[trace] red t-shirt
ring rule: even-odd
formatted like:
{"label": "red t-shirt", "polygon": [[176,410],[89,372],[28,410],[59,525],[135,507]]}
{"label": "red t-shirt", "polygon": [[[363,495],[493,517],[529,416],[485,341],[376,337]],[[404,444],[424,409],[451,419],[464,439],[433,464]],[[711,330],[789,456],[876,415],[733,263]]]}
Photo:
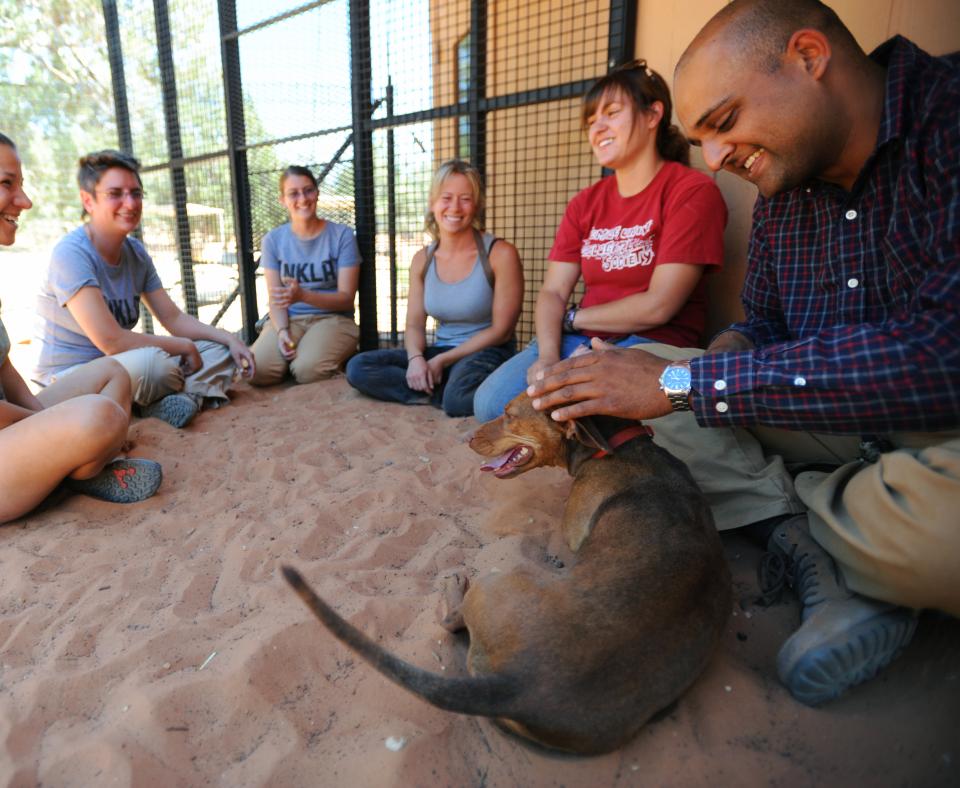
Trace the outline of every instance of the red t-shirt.
{"label": "red t-shirt", "polygon": [[[723,260],[723,233],[727,218],[727,210],[721,194],[713,180],[707,175],[675,162],[666,162],[648,186],[638,194],[625,198],[618,193],[616,177],[607,177],[578,193],[568,204],[549,255],[550,261],[579,263],[585,286],[581,307],[611,302],[648,289],[654,267],[661,264],[684,263],[721,267]],[[644,336],[656,341],[683,347],[694,347],[700,343],[706,316],[705,282],[702,277],[691,297],[667,324],[643,332]],[[610,333],[585,331],[584,335],[606,337]]]}

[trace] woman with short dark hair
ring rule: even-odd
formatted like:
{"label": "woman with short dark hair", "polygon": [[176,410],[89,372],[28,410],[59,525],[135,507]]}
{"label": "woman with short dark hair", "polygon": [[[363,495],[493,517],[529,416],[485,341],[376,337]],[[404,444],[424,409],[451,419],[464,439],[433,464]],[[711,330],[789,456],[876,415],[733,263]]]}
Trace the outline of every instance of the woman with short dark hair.
{"label": "woman with short dark hair", "polygon": [[[79,160],[78,182],[85,223],[62,239],[55,248],[41,286],[38,304],[41,320],[40,353],[36,373],[38,381],[46,385],[71,374],[91,360],[105,356],[113,357],[129,372],[134,399],[145,416],[156,416],[179,428],[187,425],[205,404],[216,408],[228,400],[226,392],[238,371],[246,375],[254,373],[253,356],[243,342],[226,331],[205,324],[182,311],[168,295],[143,244],[129,235],[141,222],[144,196],[137,159],[117,151],[105,150],[86,155]],[[132,330],[139,320],[141,298],[170,336],[137,333]]]}

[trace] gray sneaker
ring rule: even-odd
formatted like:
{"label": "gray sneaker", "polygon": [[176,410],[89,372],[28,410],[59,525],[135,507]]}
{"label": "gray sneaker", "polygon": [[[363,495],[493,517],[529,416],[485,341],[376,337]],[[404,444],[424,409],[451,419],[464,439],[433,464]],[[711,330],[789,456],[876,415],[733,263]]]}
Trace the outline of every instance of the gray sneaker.
{"label": "gray sneaker", "polygon": [[135,458],[112,460],[95,477],[83,480],[66,479],[66,487],[70,490],[102,500],[117,503],[133,503],[142,501],[152,496],[158,489],[162,481],[162,466],[153,460]]}
{"label": "gray sneaker", "polygon": [[777,667],[780,680],[798,701],[814,707],[839,696],[848,689],[875,676],[878,671],[895,659],[912,638],[917,622],[915,611],[861,596],[847,589],[834,561],[810,534],[806,515],[798,515],[782,523],[771,535],[767,550],[782,558],[787,581],[796,591],[802,604],[801,625],[785,643],[778,654]]}
{"label": "gray sneaker", "polygon": [[175,393],[166,396],[149,405],[142,408],[142,416],[158,418],[178,428],[184,427],[190,423],[200,410],[200,406],[195,397],[185,393]]}

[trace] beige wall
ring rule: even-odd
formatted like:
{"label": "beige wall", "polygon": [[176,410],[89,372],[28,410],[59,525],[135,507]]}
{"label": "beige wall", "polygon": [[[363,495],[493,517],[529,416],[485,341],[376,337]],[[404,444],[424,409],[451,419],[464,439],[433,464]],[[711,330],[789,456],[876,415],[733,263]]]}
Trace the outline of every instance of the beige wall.
{"label": "beige wall", "polygon": [[[960,50],[960,1],[951,0],[828,0],[828,4],[834,9],[868,52],[896,33],[907,36],[932,53],[937,54]],[[671,83],[674,65],[688,43],[708,19],[727,3],[723,0],[638,0],[636,55],[644,58]],[[730,215],[726,236],[727,267],[711,284],[711,304],[710,327],[716,329],[740,317],[739,292],[744,270],[751,209],[756,195],[754,188],[735,176],[720,172],[717,182],[728,204]],[[694,163],[702,167],[695,150]]]}

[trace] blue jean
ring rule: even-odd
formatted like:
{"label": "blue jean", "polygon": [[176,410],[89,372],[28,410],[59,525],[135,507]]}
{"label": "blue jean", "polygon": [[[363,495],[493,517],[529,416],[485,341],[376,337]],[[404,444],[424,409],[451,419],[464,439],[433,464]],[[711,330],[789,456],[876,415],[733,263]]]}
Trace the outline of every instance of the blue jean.
{"label": "blue jean", "polygon": [[[363,352],[352,357],[346,367],[346,376],[349,383],[367,396],[386,401],[415,405],[430,404],[442,408],[448,416],[469,416],[473,414],[474,395],[477,388],[489,375],[517,352],[513,340],[503,345],[485,348],[464,357],[445,369],[442,383],[430,394],[411,389],[406,383],[407,355],[404,349],[386,349]],[[428,360],[451,348],[442,346],[431,346],[423,352]]]}
{"label": "blue jean", "polygon": [[[525,348],[502,365],[479,386],[474,397],[473,412],[478,421],[487,422],[500,416],[509,402],[527,388],[527,370],[538,360],[539,354],[537,342],[534,338]],[[572,355],[577,348],[583,346],[590,349],[590,338],[579,333],[562,335],[560,351],[561,359],[565,359]],[[630,335],[620,339],[607,341],[620,347],[628,347],[652,341],[637,335]]]}

